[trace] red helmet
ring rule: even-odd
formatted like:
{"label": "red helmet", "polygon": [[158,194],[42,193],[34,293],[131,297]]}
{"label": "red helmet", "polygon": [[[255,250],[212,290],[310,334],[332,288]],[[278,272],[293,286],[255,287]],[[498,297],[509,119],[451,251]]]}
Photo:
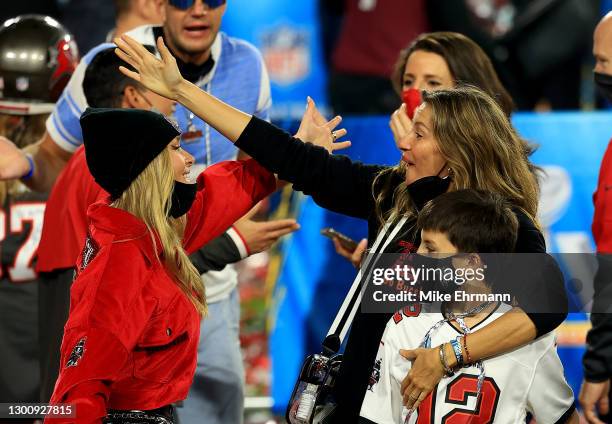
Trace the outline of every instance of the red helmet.
{"label": "red helmet", "polygon": [[77,47],[71,34],[58,22],[51,17],[39,15],[21,15],[4,22],[0,28],[0,113],[26,115],[50,113],[75,69],[79,60]]}

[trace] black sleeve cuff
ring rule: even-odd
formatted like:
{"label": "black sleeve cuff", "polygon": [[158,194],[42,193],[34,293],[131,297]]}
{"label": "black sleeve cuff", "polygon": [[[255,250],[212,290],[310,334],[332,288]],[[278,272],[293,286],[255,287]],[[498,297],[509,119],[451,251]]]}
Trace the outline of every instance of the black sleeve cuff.
{"label": "black sleeve cuff", "polygon": [[242,259],[238,249],[230,236],[225,233],[213,240],[197,251],[190,255],[190,259],[200,274],[210,271],[221,271],[226,265],[237,262]]}
{"label": "black sleeve cuff", "polygon": [[536,328],[536,338],[537,338],[556,329],[567,317],[567,313],[527,313],[528,316],[534,324]]}
{"label": "black sleeve cuff", "polygon": [[612,364],[612,314],[604,313],[592,313],[590,317],[592,325],[592,327],[587,334],[586,349],[583,359],[583,364],[585,379],[592,382],[600,382],[609,378],[612,374],[610,367]]}
{"label": "black sleeve cuff", "polygon": [[570,408],[557,420],[555,424],[565,424],[569,419],[572,415],[576,409],[575,401]]}

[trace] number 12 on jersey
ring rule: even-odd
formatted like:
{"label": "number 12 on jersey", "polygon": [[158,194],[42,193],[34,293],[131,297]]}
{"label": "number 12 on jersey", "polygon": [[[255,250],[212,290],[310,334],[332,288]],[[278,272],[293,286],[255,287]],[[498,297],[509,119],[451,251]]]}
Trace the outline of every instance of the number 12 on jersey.
{"label": "number 12 on jersey", "polygon": [[[476,403],[475,409],[467,409],[468,399],[476,397],[478,376],[468,374],[462,374],[449,384],[446,389],[446,394],[444,399],[436,399],[436,390],[426,397],[417,409],[418,413],[416,424],[431,424],[435,423],[448,424],[486,424],[493,423],[500,393],[500,389],[492,378],[486,377],[483,382],[480,396]],[[450,405],[456,405],[458,406],[442,417],[435,417],[435,404],[440,401]]]}

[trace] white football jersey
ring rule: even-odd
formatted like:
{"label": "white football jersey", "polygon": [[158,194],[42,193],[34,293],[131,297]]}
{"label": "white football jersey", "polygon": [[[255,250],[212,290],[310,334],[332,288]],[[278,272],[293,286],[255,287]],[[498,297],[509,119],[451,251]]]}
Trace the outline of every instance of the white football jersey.
{"label": "white football jersey", "polygon": [[[403,313],[396,313],[389,321],[383,334],[360,414],[362,418],[380,424],[479,423],[524,424],[527,411],[536,417],[537,423],[554,423],[568,418],[575,408],[573,392],[565,380],[563,367],[557,353],[554,333],[549,333],[523,347],[502,355],[484,361],[485,377],[478,402],[476,396],[479,371],[476,367],[461,368],[451,377],[444,377],[433,391],[406,422],[408,410],[402,405],[401,384],[412,364],[398,353],[400,349],[413,349],[419,347],[426,333],[432,326],[443,318],[438,305],[424,305],[419,316],[408,316]],[[460,333],[451,324],[446,323],[433,332],[431,343],[434,347],[456,338]],[[488,324],[510,309],[509,305],[501,304],[497,309],[478,325],[472,326],[473,330]]]}

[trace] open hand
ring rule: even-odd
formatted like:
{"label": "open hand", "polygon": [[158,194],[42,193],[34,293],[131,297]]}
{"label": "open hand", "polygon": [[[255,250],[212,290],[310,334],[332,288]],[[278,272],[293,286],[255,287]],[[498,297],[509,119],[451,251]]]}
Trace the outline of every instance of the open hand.
{"label": "open hand", "polygon": [[234,224],[234,228],[240,233],[247,247],[249,254],[259,253],[268,249],[281,237],[299,229],[299,224],[293,219],[284,219],[265,221],[255,221],[252,219],[258,209],[257,204],[251,211]]}
{"label": "open hand", "polygon": [[173,100],[177,100],[178,92],[179,87],[184,80],[179,70],[175,59],[165,45],[161,37],[157,38],[157,48],[161,56],[161,60],[145,49],[141,44],[125,34],[118,38],[113,39],[118,48],[115,50],[115,54],[134,68],[136,72],[130,70],[123,66],[118,67],[123,74],[139,82],[148,89],[160,95]]}
{"label": "open hand", "polygon": [[347,131],[343,129],[334,130],[341,122],[342,118],[338,116],[329,121],[324,118],[318,110],[313,100],[308,96],[307,103],[307,107],[295,137],[305,141],[324,148],[330,153],[339,150],[347,148],[351,145],[351,141],[336,142],[336,140],[346,135]]}

